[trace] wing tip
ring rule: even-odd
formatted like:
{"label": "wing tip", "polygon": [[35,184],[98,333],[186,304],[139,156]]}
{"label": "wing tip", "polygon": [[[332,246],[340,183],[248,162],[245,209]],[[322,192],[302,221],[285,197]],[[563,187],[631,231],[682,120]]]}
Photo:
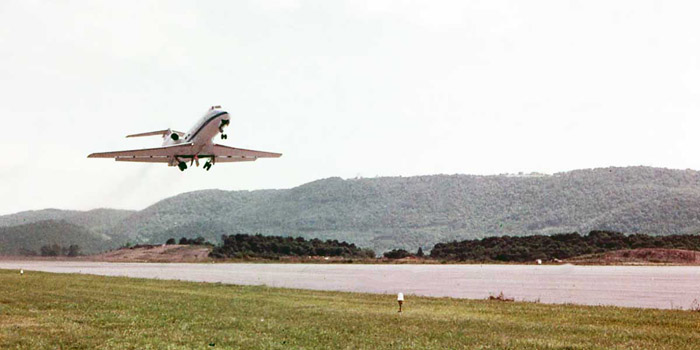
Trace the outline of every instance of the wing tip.
{"label": "wing tip", "polygon": [[87,158],[113,158],[113,156],[104,154],[105,153],[92,153],[87,156]]}

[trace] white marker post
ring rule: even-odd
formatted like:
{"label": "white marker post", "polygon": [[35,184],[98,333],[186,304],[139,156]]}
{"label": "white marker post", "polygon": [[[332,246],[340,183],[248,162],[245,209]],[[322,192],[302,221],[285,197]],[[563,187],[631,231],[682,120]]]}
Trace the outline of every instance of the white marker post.
{"label": "white marker post", "polygon": [[20,275],[23,275],[24,274],[23,269],[20,269]]}
{"label": "white marker post", "polygon": [[398,305],[399,303],[399,308],[398,312],[401,313],[402,311],[402,305],[404,301],[404,297],[403,293],[398,293],[397,297]]}

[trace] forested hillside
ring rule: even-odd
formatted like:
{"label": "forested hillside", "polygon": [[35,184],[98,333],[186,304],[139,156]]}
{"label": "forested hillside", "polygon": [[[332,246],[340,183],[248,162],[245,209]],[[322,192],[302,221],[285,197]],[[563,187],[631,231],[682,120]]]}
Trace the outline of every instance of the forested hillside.
{"label": "forested hillside", "polygon": [[136,211],[111,209],[96,209],[88,211],[59,210],[57,209],[43,209],[45,210],[27,211],[9,215],[0,216],[0,227],[6,227],[32,223],[49,220],[60,220],[92,230],[97,233],[104,233],[107,229],[116,226]]}
{"label": "forested hillside", "polygon": [[[493,176],[447,175],[353,179],[328,178],[286,190],[238,191],[209,190],[186,193],[166,199],[138,212],[124,212],[122,220],[108,219],[90,229],[114,240],[128,240],[134,243],[161,243],[170,237],[203,237],[217,243],[222,235],[242,233],[343,240],[380,252],[395,248],[405,248],[413,252],[420,246],[429,249],[438,242],[506,235],[514,236],[602,230],[659,235],[700,233],[700,172],[642,167],[579,170],[547,176]],[[0,217],[0,223],[8,221],[6,217]]]}
{"label": "forested hillside", "polygon": [[164,200],[132,216],[130,220],[116,228],[116,235],[128,235],[136,239],[160,241],[169,236],[202,236],[216,241],[221,234],[244,233],[262,233],[268,235],[297,235],[309,238],[346,240],[379,251],[395,248],[414,250],[420,246],[431,248],[434,243],[499,235],[523,235],[602,230],[665,235],[700,232],[700,173],[696,171],[634,167],[583,170],[538,177],[446,175],[343,180],[335,178],[316,181],[289,190],[261,191],[201,191],[184,194]]}

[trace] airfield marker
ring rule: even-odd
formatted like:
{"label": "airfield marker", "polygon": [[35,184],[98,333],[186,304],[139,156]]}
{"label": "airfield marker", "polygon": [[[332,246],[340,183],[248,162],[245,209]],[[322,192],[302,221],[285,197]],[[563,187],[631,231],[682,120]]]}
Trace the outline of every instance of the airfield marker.
{"label": "airfield marker", "polygon": [[23,275],[24,274],[23,269],[20,269],[20,275]]}
{"label": "airfield marker", "polygon": [[402,305],[404,301],[404,297],[403,293],[398,293],[397,297],[398,305],[399,303],[399,308],[398,312],[401,313],[402,311]]}

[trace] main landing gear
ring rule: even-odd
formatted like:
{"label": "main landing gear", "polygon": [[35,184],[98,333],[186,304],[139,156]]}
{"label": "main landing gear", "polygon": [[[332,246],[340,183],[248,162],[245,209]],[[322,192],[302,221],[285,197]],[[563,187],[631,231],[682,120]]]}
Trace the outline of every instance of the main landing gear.
{"label": "main landing gear", "polygon": [[[211,158],[204,164],[203,168],[208,171],[212,168],[211,167],[215,164],[215,159]],[[182,171],[186,170],[188,168],[188,164],[184,161],[180,160],[178,160],[178,165],[177,163],[178,168]],[[190,166],[194,164],[198,165],[199,167],[199,158],[198,156],[194,156],[192,160],[190,162]]]}
{"label": "main landing gear", "polygon": [[221,134],[221,139],[225,139],[223,140],[227,139],[227,135],[225,134]]}
{"label": "main landing gear", "polygon": [[213,165],[214,165],[216,161],[216,157],[214,156],[213,156],[204,164],[203,168],[207,171],[209,171]]}

